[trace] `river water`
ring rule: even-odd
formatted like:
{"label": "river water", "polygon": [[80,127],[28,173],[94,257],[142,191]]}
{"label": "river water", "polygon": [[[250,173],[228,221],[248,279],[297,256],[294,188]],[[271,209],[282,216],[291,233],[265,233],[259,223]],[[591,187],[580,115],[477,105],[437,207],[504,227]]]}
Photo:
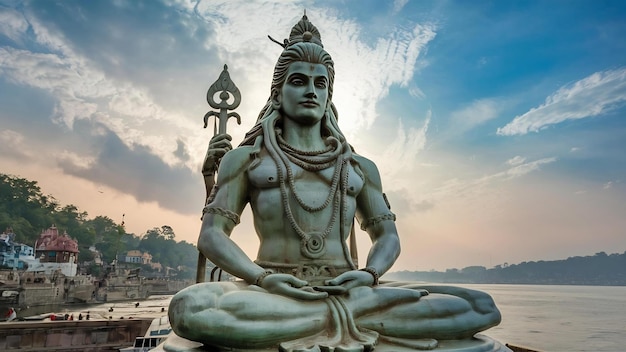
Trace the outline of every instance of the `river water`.
{"label": "river water", "polygon": [[[464,284],[460,286],[481,290],[491,294],[502,313],[503,319],[500,325],[484,332],[484,334],[504,343],[529,347],[541,351],[567,352],[574,351],[596,351],[611,352],[626,351],[626,287],[586,286],[518,285],[468,285]],[[171,296],[155,296],[140,302],[138,306],[133,302],[101,304],[93,306],[73,307],[62,312],[74,315],[75,320],[80,313],[84,316],[89,313],[91,319],[124,319],[142,317],[156,317],[166,313]]]}
{"label": "river water", "polygon": [[542,351],[600,351],[611,352],[626,351],[626,286],[566,286],[538,285],[462,285],[485,291],[492,295],[502,313],[503,319],[501,324],[484,333],[504,343],[526,346]]}

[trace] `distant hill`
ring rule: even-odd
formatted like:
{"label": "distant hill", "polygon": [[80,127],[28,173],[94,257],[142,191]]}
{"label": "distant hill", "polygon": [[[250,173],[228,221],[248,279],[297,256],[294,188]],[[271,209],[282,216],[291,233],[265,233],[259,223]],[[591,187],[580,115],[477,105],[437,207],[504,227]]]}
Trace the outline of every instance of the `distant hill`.
{"label": "distant hill", "polygon": [[510,265],[499,265],[491,269],[481,266],[472,266],[461,269],[449,269],[444,272],[430,271],[402,271],[385,274],[384,279],[406,281],[419,281],[443,283],[517,284],[587,285],[626,286],[626,253],[608,255],[604,252],[599,252],[592,256],[577,257],[570,257],[564,260],[528,262]]}

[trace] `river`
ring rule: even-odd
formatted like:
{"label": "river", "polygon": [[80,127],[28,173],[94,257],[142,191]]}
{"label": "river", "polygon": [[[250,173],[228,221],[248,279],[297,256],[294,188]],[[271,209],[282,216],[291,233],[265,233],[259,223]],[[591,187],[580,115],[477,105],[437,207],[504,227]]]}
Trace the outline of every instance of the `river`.
{"label": "river", "polygon": [[462,285],[485,291],[491,294],[502,313],[503,319],[501,324],[484,333],[504,343],[526,346],[542,351],[598,351],[611,352],[626,351],[626,286],[513,285]]}
{"label": "river", "polygon": [[[460,286],[482,290],[492,295],[502,313],[503,319],[500,325],[484,332],[484,334],[504,343],[529,347],[541,351],[596,351],[609,352],[626,351],[626,287],[588,286],[516,285],[470,285],[464,284]],[[74,314],[76,320],[79,314],[85,315],[89,313],[91,319],[125,319],[137,317],[157,317],[166,312],[171,296],[155,296],[140,302],[138,306],[133,302],[103,304],[86,307],[74,307],[67,309],[62,313]]]}

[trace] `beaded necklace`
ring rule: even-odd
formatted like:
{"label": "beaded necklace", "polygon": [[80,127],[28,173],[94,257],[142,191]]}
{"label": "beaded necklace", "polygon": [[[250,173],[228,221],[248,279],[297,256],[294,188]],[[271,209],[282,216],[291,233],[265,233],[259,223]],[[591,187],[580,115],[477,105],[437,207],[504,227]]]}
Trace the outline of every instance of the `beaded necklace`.
{"label": "beaded necklace", "polygon": [[[286,169],[284,174],[282,167],[277,168],[283,205],[291,226],[301,239],[300,248],[302,255],[313,260],[324,255],[326,251],[325,239],[332,230],[336,222],[339,213],[346,210],[341,210],[342,196],[347,187],[348,175],[346,166],[348,161],[341,152],[341,145],[335,137],[327,137],[327,143],[328,147],[319,151],[302,151],[288,144],[283,138],[279,130],[277,130],[276,139],[281,152],[277,153]],[[309,172],[317,172],[335,166],[331,182],[331,186],[328,195],[323,203],[317,207],[307,204],[298,193],[295,186],[294,174],[290,162]],[[302,209],[310,213],[317,212],[328,207],[332,201],[333,206],[332,213],[326,228],[323,232],[314,231],[306,232],[299,226],[295,218],[289,201],[288,186],[289,186],[295,199]]]}

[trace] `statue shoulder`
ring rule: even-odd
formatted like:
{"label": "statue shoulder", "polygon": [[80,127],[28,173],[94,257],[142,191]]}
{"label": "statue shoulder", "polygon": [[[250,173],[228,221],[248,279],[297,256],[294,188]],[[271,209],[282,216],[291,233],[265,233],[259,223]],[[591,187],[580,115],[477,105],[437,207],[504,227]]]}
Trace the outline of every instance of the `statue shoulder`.
{"label": "statue shoulder", "polygon": [[253,150],[253,146],[241,146],[227,152],[221,160],[218,172],[218,179],[229,179],[237,175],[243,174],[243,173],[252,161],[251,156]]}
{"label": "statue shoulder", "polygon": [[365,157],[355,153],[353,155],[353,159],[357,162],[360,169],[365,179],[366,183],[372,183],[376,185],[381,185],[381,181],[379,172],[377,167],[375,163],[369,159]]}

